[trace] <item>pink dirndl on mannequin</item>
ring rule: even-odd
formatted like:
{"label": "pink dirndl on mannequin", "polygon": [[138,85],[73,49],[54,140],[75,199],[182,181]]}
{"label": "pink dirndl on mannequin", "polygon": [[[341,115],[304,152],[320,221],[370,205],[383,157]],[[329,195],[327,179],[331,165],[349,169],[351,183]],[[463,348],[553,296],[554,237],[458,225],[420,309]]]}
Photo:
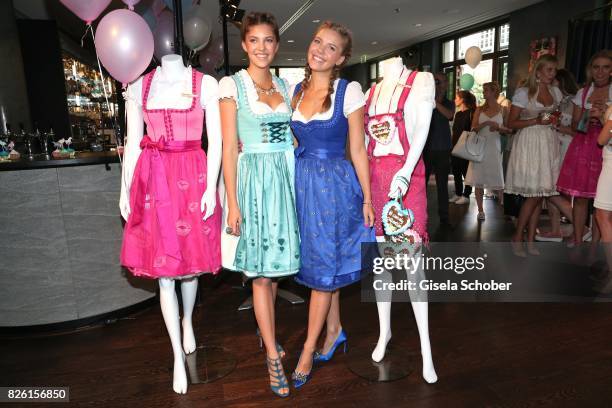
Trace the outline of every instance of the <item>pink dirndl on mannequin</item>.
{"label": "pink dirndl on mannequin", "polygon": [[221,214],[219,205],[205,222],[201,210],[201,200],[207,186],[207,158],[200,146],[204,120],[204,111],[197,102],[203,74],[193,70],[192,77],[192,105],[187,109],[147,109],[147,99],[155,70],[143,77],[142,106],[147,132],[140,144],[142,151],[137,162],[130,190],[130,204],[131,212],[125,226],[121,257],[121,264],[127,267],[134,275],[152,278],[185,278],[208,272],[216,273],[220,268],[220,244]]}
{"label": "pink dirndl on mannequin", "polygon": [[[369,137],[367,149],[370,167],[370,175],[372,202],[377,219],[375,224],[376,236],[385,236],[380,216],[384,206],[390,199],[388,195],[392,179],[395,175],[404,165],[410,148],[410,144],[407,136],[404,118],[404,107],[410,93],[417,72],[413,71],[409,76],[398,102],[396,113],[385,113],[369,116],[369,110],[376,85],[371,88],[365,108],[365,128]],[[411,209],[414,214],[414,223],[411,228],[416,231],[424,242],[428,242],[427,223],[427,205],[424,161],[421,155],[412,173],[408,190],[402,200],[404,207]],[[368,123],[373,120],[379,120],[386,116],[392,117],[396,125],[398,135],[403,151],[403,155],[391,154],[383,156],[374,156],[374,150],[377,142],[370,133]]]}

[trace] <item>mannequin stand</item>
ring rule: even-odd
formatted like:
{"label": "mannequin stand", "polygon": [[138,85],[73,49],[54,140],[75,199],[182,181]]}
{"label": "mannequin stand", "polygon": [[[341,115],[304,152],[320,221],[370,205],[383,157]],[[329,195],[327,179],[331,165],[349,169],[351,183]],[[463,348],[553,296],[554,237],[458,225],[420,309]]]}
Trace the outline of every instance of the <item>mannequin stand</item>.
{"label": "mannequin stand", "polygon": [[376,344],[369,343],[350,350],[350,356],[347,360],[348,367],[354,374],[371,382],[389,382],[399,380],[408,376],[415,370],[415,361],[418,357],[417,353],[407,351],[401,347],[394,347],[390,342],[387,347],[384,359],[378,363],[372,360],[371,355],[371,351]]}
{"label": "mannequin stand", "polygon": [[199,345],[195,351],[185,356],[186,365],[190,384],[204,384],[216,381],[230,374],[235,370],[237,363],[235,355],[225,348],[216,346],[207,346]]}

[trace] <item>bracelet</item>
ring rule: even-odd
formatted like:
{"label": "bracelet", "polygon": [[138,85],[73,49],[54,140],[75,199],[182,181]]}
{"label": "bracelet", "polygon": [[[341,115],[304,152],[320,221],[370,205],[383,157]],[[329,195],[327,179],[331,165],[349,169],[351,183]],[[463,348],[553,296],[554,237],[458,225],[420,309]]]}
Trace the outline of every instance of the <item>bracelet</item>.
{"label": "bracelet", "polygon": [[368,202],[364,202],[361,204],[366,205],[372,206],[372,202],[370,201]]}

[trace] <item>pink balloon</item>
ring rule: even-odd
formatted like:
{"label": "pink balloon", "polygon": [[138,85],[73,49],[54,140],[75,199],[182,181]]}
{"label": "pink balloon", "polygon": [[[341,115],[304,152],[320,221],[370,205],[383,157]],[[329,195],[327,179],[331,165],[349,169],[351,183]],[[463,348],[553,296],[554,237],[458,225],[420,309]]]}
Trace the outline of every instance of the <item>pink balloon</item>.
{"label": "pink balloon", "polygon": [[91,24],[94,20],[98,18],[104,9],[106,9],[111,2],[111,0],[60,0],[61,3],[75,14],[80,18],[87,24]]}
{"label": "pink balloon", "polygon": [[215,76],[216,66],[217,68],[218,63],[219,62],[214,60],[209,56],[200,54],[199,58],[200,66],[199,70],[204,73],[213,76]]}
{"label": "pink balloon", "polygon": [[165,10],[158,16],[157,25],[154,32],[154,54],[159,61],[164,55],[173,54],[175,53],[174,48],[174,17],[172,12]]}
{"label": "pink balloon", "polygon": [[134,10],[134,5],[135,5],[141,1],[139,0],[122,0],[124,4],[125,3],[128,6],[129,10]]}
{"label": "pink balloon", "polygon": [[98,56],[102,64],[113,77],[124,84],[131,82],[138,78],[149,65],[153,54],[153,36],[145,20],[136,13],[125,9],[117,9],[105,15],[98,24],[96,31],[95,45]]}

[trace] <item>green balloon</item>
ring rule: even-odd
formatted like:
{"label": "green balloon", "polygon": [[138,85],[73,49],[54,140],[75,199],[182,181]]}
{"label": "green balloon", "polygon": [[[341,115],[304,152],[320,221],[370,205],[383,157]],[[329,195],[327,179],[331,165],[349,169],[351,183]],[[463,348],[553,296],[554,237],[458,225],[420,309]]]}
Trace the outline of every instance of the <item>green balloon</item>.
{"label": "green balloon", "polygon": [[473,76],[471,74],[465,73],[467,74],[463,74],[460,78],[460,82],[459,82],[461,90],[470,90],[473,86],[475,81]]}

